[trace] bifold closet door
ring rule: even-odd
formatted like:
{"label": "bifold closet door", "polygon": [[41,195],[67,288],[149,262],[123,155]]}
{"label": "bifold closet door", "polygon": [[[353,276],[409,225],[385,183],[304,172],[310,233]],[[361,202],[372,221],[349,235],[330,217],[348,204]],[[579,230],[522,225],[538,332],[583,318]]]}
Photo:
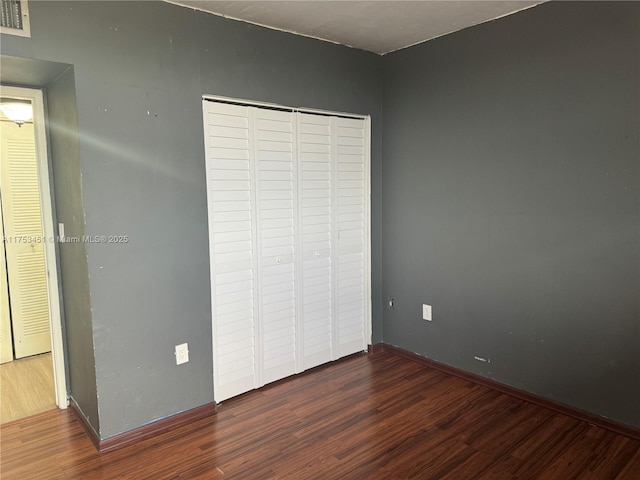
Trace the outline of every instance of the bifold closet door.
{"label": "bifold closet door", "polygon": [[368,143],[365,121],[361,119],[334,118],[334,132],[336,153],[335,164],[336,190],[335,188],[336,216],[335,230],[337,235],[337,245],[334,257],[336,265],[336,345],[338,358],[367,349],[368,293],[368,270],[366,260],[368,253],[366,221],[368,217],[367,191],[368,173],[367,153]]}
{"label": "bifold closet door", "polygon": [[367,239],[366,220],[368,216],[367,191],[367,133],[364,120],[332,116],[298,113],[298,145],[301,265],[300,286],[300,353],[303,370],[367,349],[366,324],[368,320],[367,301]]}
{"label": "bifold closet door", "polygon": [[335,334],[334,292],[332,252],[334,240],[333,189],[334,155],[332,117],[299,113],[297,117],[298,129],[298,153],[300,218],[299,222],[301,274],[300,279],[300,354],[303,370],[326,363],[336,358],[334,354]]}
{"label": "bifold closet door", "polygon": [[284,378],[297,372],[296,279],[296,240],[295,229],[297,180],[294,112],[278,110],[252,109],[254,120],[256,163],[256,187],[258,259],[258,333],[260,385]]}
{"label": "bifold closet door", "polygon": [[297,178],[295,147],[295,125],[293,113],[211,102],[205,102],[206,149],[212,294],[214,372],[214,393],[218,402],[298,372],[297,359],[295,230]]}
{"label": "bifold closet door", "polygon": [[367,348],[369,315],[368,250],[368,123],[363,119],[299,112],[290,109],[266,108],[224,102],[204,101],[204,114],[211,269],[213,331],[214,397],[217,402]]}
{"label": "bifold closet door", "polygon": [[211,272],[214,384],[214,397],[218,402],[256,388],[258,384],[256,358],[256,320],[255,311],[257,270],[254,257],[256,211],[254,185],[254,147],[249,107],[209,102],[204,102],[204,114]]}

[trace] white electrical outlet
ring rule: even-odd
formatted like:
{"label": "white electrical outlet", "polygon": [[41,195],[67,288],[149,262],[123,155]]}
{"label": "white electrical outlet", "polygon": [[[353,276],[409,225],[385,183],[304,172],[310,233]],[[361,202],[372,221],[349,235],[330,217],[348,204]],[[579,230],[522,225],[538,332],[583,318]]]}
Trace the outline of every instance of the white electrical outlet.
{"label": "white electrical outlet", "polygon": [[179,365],[189,362],[189,352],[187,343],[183,343],[175,346],[175,350],[176,364]]}
{"label": "white electrical outlet", "polygon": [[422,307],[423,313],[423,319],[427,321],[432,321],[432,309],[431,305],[423,304],[423,309]]}

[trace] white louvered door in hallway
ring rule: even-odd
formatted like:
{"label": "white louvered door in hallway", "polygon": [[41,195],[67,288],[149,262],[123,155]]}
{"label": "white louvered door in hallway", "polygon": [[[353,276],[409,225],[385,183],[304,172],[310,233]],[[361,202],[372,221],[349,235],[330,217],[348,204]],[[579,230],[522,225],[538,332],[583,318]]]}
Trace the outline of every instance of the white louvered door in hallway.
{"label": "white louvered door in hallway", "polygon": [[217,402],[305,370],[366,349],[370,341],[369,190],[369,118],[299,110],[285,107],[255,105],[229,99],[210,98],[203,101],[204,114],[209,224],[213,329],[214,396]]}
{"label": "white louvered door in hallway", "polygon": [[[49,298],[43,229],[38,167],[34,131],[34,125],[30,123],[19,126],[12,122],[4,120],[0,128],[1,138],[0,187],[1,207],[3,211],[6,262],[11,322],[13,333],[13,345],[16,359],[51,351],[51,333],[49,317]],[[3,316],[4,323],[10,321]]]}

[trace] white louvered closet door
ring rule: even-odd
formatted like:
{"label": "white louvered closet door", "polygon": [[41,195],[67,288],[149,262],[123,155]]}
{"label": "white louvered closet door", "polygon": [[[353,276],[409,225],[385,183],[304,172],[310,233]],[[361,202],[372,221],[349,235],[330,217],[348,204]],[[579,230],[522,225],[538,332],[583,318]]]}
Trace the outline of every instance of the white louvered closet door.
{"label": "white louvered closet door", "polygon": [[364,120],[358,119],[336,118],[334,134],[336,141],[336,178],[337,188],[335,192],[337,214],[336,218],[337,250],[335,257],[336,283],[336,300],[337,356],[341,357],[365,350],[367,346],[368,296],[368,270],[367,265],[368,247],[366,223],[368,216],[367,189],[368,175],[367,150],[368,142]]}
{"label": "white louvered closet door", "polygon": [[234,100],[204,101],[204,111],[211,268],[215,400],[219,402],[261,386],[347,355],[365,350],[370,339],[369,229],[368,122],[363,119],[300,112],[293,109],[238,104]]}
{"label": "white louvered closet door", "polygon": [[301,272],[300,277],[301,307],[300,336],[300,354],[303,371],[333,360],[334,331],[333,324],[334,318],[332,253],[333,233],[333,178],[332,117],[309,114],[298,113],[298,153],[300,214],[299,219]]}
{"label": "white louvered closet door", "polygon": [[257,384],[256,348],[255,295],[256,267],[254,254],[255,242],[255,218],[253,138],[250,117],[250,107],[204,102],[204,113],[211,272],[213,331],[214,397],[218,402],[256,388]]}
{"label": "white louvered closet door", "polygon": [[253,112],[255,129],[257,221],[258,254],[259,328],[260,347],[258,363],[261,367],[260,385],[287,377],[297,372],[296,356],[297,348],[295,254],[296,194],[297,187],[295,153],[295,125],[293,112],[262,109],[255,108]]}

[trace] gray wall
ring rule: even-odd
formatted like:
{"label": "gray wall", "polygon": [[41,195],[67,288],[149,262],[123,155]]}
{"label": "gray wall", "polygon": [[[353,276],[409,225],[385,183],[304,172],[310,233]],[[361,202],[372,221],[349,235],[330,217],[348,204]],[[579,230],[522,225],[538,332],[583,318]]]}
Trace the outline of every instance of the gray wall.
{"label": "gray wall", "polygon": [[[383,57],[383,295],[396,298],[396,310],[384,310],[383,341],[463,369],[631,425],[640,426],[640,117],[640,3],[553,2]],[[421,303],[433,304],[433,323],[421,320]]]}
{"label": "gray wall", "polygon": [[[102,439],[213,401],[209,266],[201,95],[212,94],[372,115],[373,132],[372,165],[374,185],[381,185],[379,58],[373,54],[232,21],[161,2],[30,2],[32,38],[2,36],[2,54],[73,64],[77,110],[79,163],[55,167],[54,176],[81,175],[85,224],[68,221],[66,235],[113,235],[129,235],[128,244],[86,244],[91,306],[90,326],[93,336],[97,393],[91,398],[91,362],[85,363],[92,339],[69,336],[69,364],[72,394],[90,419],[97,401],[100,422],[92,421]],[[380,296],[380,236],[374,234],[374,342],[382,339]],[[189,342],[190,363],[175,366],[174,345]],[[373,232],[380,232],[380,188],[374,192]],[[65,186],[56,182],[56,197],[63,196]],[[72,196],[77,193],[75,178],[62,181],[73,183]],[[78,294],[66,287],[65,296]]]}

